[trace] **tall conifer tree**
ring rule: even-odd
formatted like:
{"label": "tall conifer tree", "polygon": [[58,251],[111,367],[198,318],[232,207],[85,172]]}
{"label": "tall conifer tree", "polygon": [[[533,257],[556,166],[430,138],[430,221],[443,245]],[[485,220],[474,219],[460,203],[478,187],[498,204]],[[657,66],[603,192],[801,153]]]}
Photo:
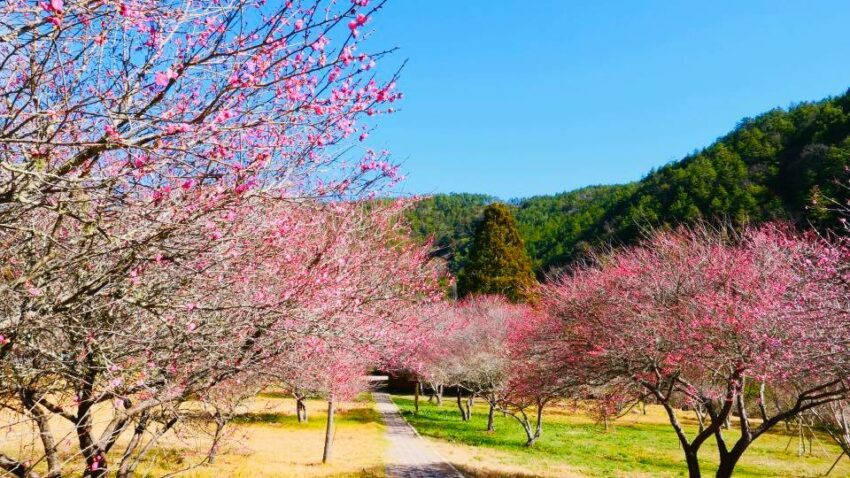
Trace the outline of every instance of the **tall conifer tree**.
{"label": "tall conifer tree", "polygon": [[523,302],[529,299],[530,290],[535,281],[531,264],[514,218],[508,207],[503,204],[496,203],[485,208],[482,220],[477,227],[467,263],[458,278],[458,295],[462,297],[473,294],[500,294],[515,302]]}

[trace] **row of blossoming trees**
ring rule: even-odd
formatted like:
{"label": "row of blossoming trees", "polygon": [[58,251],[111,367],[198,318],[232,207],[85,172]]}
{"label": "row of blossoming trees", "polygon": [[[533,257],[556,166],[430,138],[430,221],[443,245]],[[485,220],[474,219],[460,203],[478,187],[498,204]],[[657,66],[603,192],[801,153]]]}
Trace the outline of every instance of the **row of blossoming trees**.
{"label": "row of blossoming trees", "polygon": [[[770,429],[806,414],[820,416],[820,423],[846,448],[848,432],[844,401],[848,394],[848,367],[850,363],[849,247],[844,243],[796,232],[778,224],[737,232],[705,227],[658,232],[641,245],[597,255],[593,260],[539,287],[534,305],[513,305],[494,297],[473,298],[443,309],[441,323],[450,332],[437,349],[419,355],[418,376],[432,391],[455,386],[463,420],[470,416],[463,396],[479,396],[490,404],[489,430],[494,412],[500,410],[517,419],[527,433],[529,446],[541,435],[543,408],[554,400],[579,400],[602,418],[615,417],[642,401],[663,406],[683,451],[690,477],[700,476],[700,450],[707,441],[715,442],[719,464],[718,476],[729,477],[749,445]],[[699,427],[684,427],[682,415],[698,419]]]}
{"label": "row of blossoming trees", "polygon": [[[270,383],[282,386],[299,396],[324,396],[332,404],[357,392],[359,378],[369,367],[401,365],[415,346],[420,322],[403,311],[435,298],[437,271],[427,262],[427,248],[409,243],[397,218],[404,204],[361,200],[400,178],[385,154],[360,147],[374,118],[391,112],[399,96],[392,75],[382,81],[374,66],[387,52],[366,52],[359,44],[383,3],[366,0],[264,2],[251,0],[11,0],[0,3],[0,408],[0,472],[20,477],[131,476],[163,435],[184,426],[193,433],[200,402],[223,425],[238,400]],[[19,435],[33,429],[34,443],[23,443]]]}

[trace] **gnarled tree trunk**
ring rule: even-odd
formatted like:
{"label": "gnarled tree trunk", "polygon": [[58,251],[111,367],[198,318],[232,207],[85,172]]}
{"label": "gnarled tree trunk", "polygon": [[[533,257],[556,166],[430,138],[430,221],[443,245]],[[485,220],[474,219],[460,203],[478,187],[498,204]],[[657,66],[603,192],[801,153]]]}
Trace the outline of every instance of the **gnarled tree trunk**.
{"label": "gnarled tree trunk", "polygon": [[306,423],[308,420],[308,416],[307,409],[304,397],[296,396],[296,407],[297,419],[299,423]]}
{"label": "gnarled tree trunk", "polygon": [[469,421],[471,416],[470,415],[469,401],[464,399],[463,394],[463,390],[459,385],[457,388],[457,405],[461,414],[462,421]]}
{"label": "gnarled tree trunk", "polygon": [[214,464],[220,447],[220,442],[222,439],[223,432],[226,425],[227,421],[223,414],[217,410],[213,417],[215,427],[213,439],[207,457],[208,464]]}

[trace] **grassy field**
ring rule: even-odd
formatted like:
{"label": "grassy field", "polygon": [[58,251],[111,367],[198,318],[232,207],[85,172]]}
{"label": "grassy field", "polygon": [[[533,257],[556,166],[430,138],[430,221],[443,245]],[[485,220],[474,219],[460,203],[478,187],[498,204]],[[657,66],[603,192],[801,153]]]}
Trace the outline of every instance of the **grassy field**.
{"label": "grassy field", "polygon": [[[446,399],[441,407],[421,401],[419,414],[414,416],[412,396],[393,396],[406,418],[441,454],[469,476],[480,477],[647,476],[687,476],[686,466],[675,436],[660,407],[647,406],[647,414],[632,413],[613,423],[608,432],[588,417],[562,408],[548,410],[544,416],[543,436],[532,449],[524,448],[525,436],[520,426],[510,417],[497,416],[495,433],[486,433],[486,406],[482,403],[476,404],[472,420],[466,423],[460,421],[458,410],[453,401]],[[736,470],[736,477],[806,477],[823,476],[840,453],[826,436],[817,436],[812,442],[812,452],[798,457],[799,441],[793,433],[787,435],[784,431],[761,436],[747,451]],[[700,454],[704,476],[712,476],[716,468],[716,447],[711,443],[703,446]],[[837,477],[850,476],[850,461],[845,456],[830,476]],[[694,430],[696,426],[695,419],[685,423]]]}
{"label": "grassy field", "polygon": [[[385,477],[383,457],[387,444],[384,438],[384,428],[379,415],[366,395],[361,400],[340,404],[336,417],[336,430],[333,461],[327,465],[321,463],[326,422],[325,413],[326,402],[311,401],[307,403],[310,420],[305,424],[299,424],[294,413],[295,405],[291,399],[270,394],[257,397],[247,412],[237,419],[231,432],[231,438],[213,465],[195,469],[183,476],[190,478],[207,478],[230,477],[237,478],[306,477]],[[194,457],[186,456],[190,449],[166,449],[168,456],[183,456],[190,461]]]}
{"label": "grassy field", "polygon": [[[311,420],[305,424],[297,423],[294,400],[275,394],[262,394],[251,401],[229,428],[228,437],[214,464],[195,468],[180,476],[195,478],[346,477],[385,477],[383,456],[387,446],[380,417],[367,394],[357,401],[340,403],[336,416],[337,429],[334,444],[334,458],[330,464],[321,464],[325,426],[325,402],[309,400],[307,404]],[[189,466],[202,461],[208,441],[172,433],[164,437],[159,445],[139,467],[137,476],[146,477],[164,476],[165,472]],[[0,437],[0,451],[8,451],[15,457],[34,442],[34,430],[19,429]],[[60,453],[67,462],[66,471],[69,476],[78,476],[81,465],[74,442],[71,438],[62,441]],[[53,429],[70,435],[67,424],[57,420]],[[0,417],[0,422],[14,423],[13,418],[7,415]],[[38,457],[41,453],[36,448],[31,454]],[[122,436],[118,445],[127,439]]]}

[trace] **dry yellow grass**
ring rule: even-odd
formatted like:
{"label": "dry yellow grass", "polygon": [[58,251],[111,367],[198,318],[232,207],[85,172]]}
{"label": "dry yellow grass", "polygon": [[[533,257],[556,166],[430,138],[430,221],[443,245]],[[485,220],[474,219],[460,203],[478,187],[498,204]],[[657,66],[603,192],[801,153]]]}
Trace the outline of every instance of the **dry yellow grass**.
{"label": "dry yellow grass", "polygon": [[[384,427],[370,400],[340,403],[338,407],[333,461],[328,464],[321,464],[325,426],[325,401],[308,401],[310,423],[297,424],[294,400],[273,394],[258,396],[247,404],[241,416],[230,427],[227,440],[223,445],[213,465],[196,467],[181,475],[192,478],[305,477],[385,477],[383,457],[387,444],[384,438]],[[159,445],[137,471],[138,476],[161,476],[167,471],[190,466],[201,461],[205,455],[207,439],[180,436],[170,433],[162,439]],[[39,448],[30,429],[19,425],[14,432],[0,438],[0,448],[18,457],[22,447],[33,447],[30,456],[39,456]],[[81,466],[67,424],[57,420],[54,427],[69,438],[61,445],[61,454],[68,459],[67,470],[72,477],[79,472]],[[0,418],[4,424],[12,423],[13,416],[6,414]]]}
{"label": "dry yellow grass", "polygon": [[325,425],[325,402],[309,401],[310,424],[298,424],[294,417],[294,400],[265,395],[256,398],[251,404],[247,416],[251,418],[234,425],[230,439],[213,465],[194,469],[184,476],[194,478],[211,478],[224,476],[238,478],[297,477],[384,476],[383,456],[387,445],[383,436],[384,428],[370,401],[350,402],[340,404],[337,414],[337,426],[334,444],[334,457],[330,464],[321,464]]}

